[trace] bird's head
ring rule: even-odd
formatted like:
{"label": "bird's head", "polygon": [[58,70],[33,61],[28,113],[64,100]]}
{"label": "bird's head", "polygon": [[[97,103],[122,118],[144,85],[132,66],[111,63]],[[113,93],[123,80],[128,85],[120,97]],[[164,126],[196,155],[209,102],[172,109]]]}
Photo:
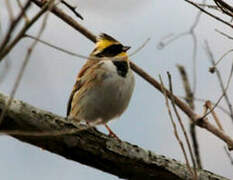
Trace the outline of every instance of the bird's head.
{"label": "bird's head", "polygon": [[96,47],[95,48],[91,54],[92,56],[101,57],[115,57],[119,58],[123,57],[127,57],[127,51],[131,48],[128,46],[123,46],[121,43],[110,36],[104,33],[103,33],[99,35],[96,43]]}

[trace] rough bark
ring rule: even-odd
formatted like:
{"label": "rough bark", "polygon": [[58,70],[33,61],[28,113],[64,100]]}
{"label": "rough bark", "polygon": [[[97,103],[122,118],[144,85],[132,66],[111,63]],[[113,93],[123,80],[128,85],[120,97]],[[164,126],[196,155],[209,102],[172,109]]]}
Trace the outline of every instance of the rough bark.
{"label": "rough bark", "polygon": [[[88,130],[82,131],[74,134],[54,136],[32,136],[12,135],[17,139],[21,141],[26,142],[62,156],[68,159],[96,168],[105,172],[110,173],[121,178],[130,179],[154,179],[173,180],[180,179],[187,180],[192,178],[185,165],[173,159],[166,158],[165,156],[159,155],[143,149],[135,145],[130,144],[126,142],[120,142],[101,133],[92,128]],[[19,100],[14,100],[11,106],[5,115],[3,122],[0,127],[2,131],[14,130],[26,132],[39,131],[50,131],[59,130],[62,132],[75,127],[65,122],[66,119],[46,111],[41,110]],[[226,178],[214,174],[205,170],[198,170],[199,180],[225,180]],[[8,98],[4,95],[0,93],[0,112],[2,112]]]}

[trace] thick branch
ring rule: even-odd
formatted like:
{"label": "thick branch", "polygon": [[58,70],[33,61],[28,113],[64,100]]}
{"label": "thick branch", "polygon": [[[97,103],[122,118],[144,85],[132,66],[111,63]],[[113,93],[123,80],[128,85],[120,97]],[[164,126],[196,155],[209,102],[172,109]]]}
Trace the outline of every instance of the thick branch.
{"label": "thick branch", "polygon": [[[150,151],[147,151],[135,145],[132,145],[126,142],[119,142],[95,130],[91,129],[70,135],[50,136],[23,136],[15,135],[14,137],[20,140],[37,146],[49,151],[60,155],[68,159],[85,164],[117,176],[121,178],[132,179],[169,179],[173,180],[178,179],[192,179],[185,165],[160,155],[155,154]],[[39,109],[18,100],[14,100],[11,106],[6,114],[3,122],[1,126],[1,130],[14,130],[26,132],[30,131],[50,131],[59,130],[63,131],[73,127],[67,123],[63,123],[66,119]],[[224,180],[227,179],[204,170],[198,170],[199,180],[204,179]],[[0,113],[7,102],[8,98],[2,94],[0,94]]]}

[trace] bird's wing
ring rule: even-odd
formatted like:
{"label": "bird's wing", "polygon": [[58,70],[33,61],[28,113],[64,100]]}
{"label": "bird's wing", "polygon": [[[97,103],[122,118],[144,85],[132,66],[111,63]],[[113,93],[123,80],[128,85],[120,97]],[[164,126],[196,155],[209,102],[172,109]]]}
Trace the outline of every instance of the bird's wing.
{"label": "bird's wing", "polygon": [[81,88],[81,80],[77,80],[73,88],[68,101],[67,110],[67,117],[68,117],[71,110],[71,107],[74,94]]}
{"label": "bird's wing", "polygon": [[71,93],[69,99],[67,107],[67,118],[69,115],[72,107],[72,103],[74,95],[79,91],[84,84],[86,80],[85,79],[87,78],[83,76],[88,72],[89,69],[99,62],[99,61],[92,60],[88,60],[84,65],[80,71],[77,77],[77,79],[75,85],[74,85]]}

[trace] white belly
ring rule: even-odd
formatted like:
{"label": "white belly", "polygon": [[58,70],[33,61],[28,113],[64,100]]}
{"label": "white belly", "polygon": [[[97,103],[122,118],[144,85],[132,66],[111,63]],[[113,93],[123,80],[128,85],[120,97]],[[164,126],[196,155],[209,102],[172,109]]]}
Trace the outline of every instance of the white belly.
{"label": "white belly", "polygon": [[82,98],[81,103],[83,107],[79,115],[78,119],[86,121],[90,123],[96,123],[98,120],[98,123],[105,123],[112,119],[117,117],[121,115],[126,109],[129,103],[134,87],[135,82],[133,73],[130,69],[126,77],[122,77],[117,74],[114,70],[104,73],[104,79],[100,86],[96,86],[90,89],[85,93],[85,97]]}

